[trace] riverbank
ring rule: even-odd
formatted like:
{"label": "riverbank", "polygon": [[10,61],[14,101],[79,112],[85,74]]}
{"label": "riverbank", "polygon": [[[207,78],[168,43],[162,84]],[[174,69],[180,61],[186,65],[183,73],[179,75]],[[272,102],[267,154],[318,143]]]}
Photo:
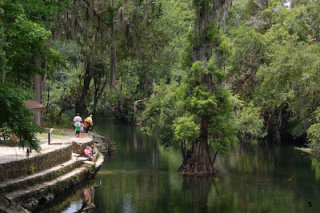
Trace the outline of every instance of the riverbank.
{"label": "riverbank", "polygon": [[[39,153],[35,152],[31,153],[29,157],[26,156],[26,151],[17,147],[11,147],[4,145],[0,145],[0,152],[3,153],[0,159],[0,191],[6,198],[31,211],[38,206],[50,202],[60,195],[65,193],[68,190],[84,181],[92,178],[100,168],[104,160],[104,157],[99,148],[96,148],[96,162],[89,161],[88,158],[82,156],[83,151],[86,146],[96,144],[96,147],[104,147],[103,152],[109,153],[114,145],[113,143],[100,136],[87,136],[80,138],[73,137],[73,131],[58,131],[53,135],[49,145],[46,135],[38,135],[39,143],[41,150]],[[7,209],[7,205],[0,205],[0,210],[6,212],[12,212]]]}

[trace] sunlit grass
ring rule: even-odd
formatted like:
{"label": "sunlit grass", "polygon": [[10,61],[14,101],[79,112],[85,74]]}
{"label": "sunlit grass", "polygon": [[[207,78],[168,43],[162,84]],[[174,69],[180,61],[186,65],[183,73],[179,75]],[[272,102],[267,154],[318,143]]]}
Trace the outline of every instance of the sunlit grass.
{"label": "sunlit grass", "polygon": [[[67,138],[71,136],[66,132],[68,131],[72,131],[69,129],[53,129],[52,134],[53,137],[54,135],[54,138]],[[46,130],[42,133],[38,133],[36,136],[39,140],[48,139],[48,135],[49,129],[47,128],[44,129]]]}

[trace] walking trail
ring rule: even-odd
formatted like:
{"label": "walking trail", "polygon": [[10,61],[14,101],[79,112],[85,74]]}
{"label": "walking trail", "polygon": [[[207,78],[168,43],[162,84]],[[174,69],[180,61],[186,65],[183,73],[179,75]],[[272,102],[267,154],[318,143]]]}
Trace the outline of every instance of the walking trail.
{"label": "walking trail", "polygon": [[[39,139],[40,151],[39,153],[33,150],[29,157],[31,157],[39,155],[50,152],[55,150],[60,149],[68,145],[74,141],[80,144],[82,143],[86,143],[93,139],[85,133],[83,138],[79,138],[75,137],[74,132],[71,130],[61,130],[63,129],[55,130],[54,128],[53,133],[51,139],[50,146],[48,143],[48,133],[37,134],[37,138]],[[26,154],[27,149],[16,146],[14,147],[2,144],[0,144],[0,164],[23,159],[27,159],[28,158]]]}

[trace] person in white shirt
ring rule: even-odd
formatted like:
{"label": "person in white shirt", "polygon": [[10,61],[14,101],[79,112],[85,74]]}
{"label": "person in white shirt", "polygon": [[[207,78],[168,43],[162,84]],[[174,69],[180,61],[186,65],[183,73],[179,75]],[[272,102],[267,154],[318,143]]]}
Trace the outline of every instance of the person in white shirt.
{"label": "person in white shirt", "polygon": [[73,127],[75,130],[75,124],[77,123],[81,123],[82,122],[82,118],[81,118],[79,113],[77,113],[73,120]]}

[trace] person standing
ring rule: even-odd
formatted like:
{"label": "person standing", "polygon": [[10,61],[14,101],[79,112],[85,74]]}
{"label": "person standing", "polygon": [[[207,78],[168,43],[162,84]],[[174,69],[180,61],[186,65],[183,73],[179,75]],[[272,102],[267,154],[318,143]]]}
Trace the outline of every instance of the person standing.
{"label": "person standing", "polygon": [[90,129],[92,132],[93,128],[93,123],[92,119],[93,115],[92,114],[84,120],[84,127],[87,134],[88,132],[88,136],[90,133]]}
{"label": "person standing", "polygon": [[81,122],[82,120],[82,118],[81,118],[79,113],[76,113],[76,115],[73,120],[73,129],[75,129],[75,126],[76,124]]}
{"label": "person standing", "polygon": [[80,137],[83,138],[84,128],[84,124],[82,120],[80,123]]}
{"label": "person standing", "polygon": [[75,124],[75,136],[79,138],[80,136],[80,123],[79,122]]}

